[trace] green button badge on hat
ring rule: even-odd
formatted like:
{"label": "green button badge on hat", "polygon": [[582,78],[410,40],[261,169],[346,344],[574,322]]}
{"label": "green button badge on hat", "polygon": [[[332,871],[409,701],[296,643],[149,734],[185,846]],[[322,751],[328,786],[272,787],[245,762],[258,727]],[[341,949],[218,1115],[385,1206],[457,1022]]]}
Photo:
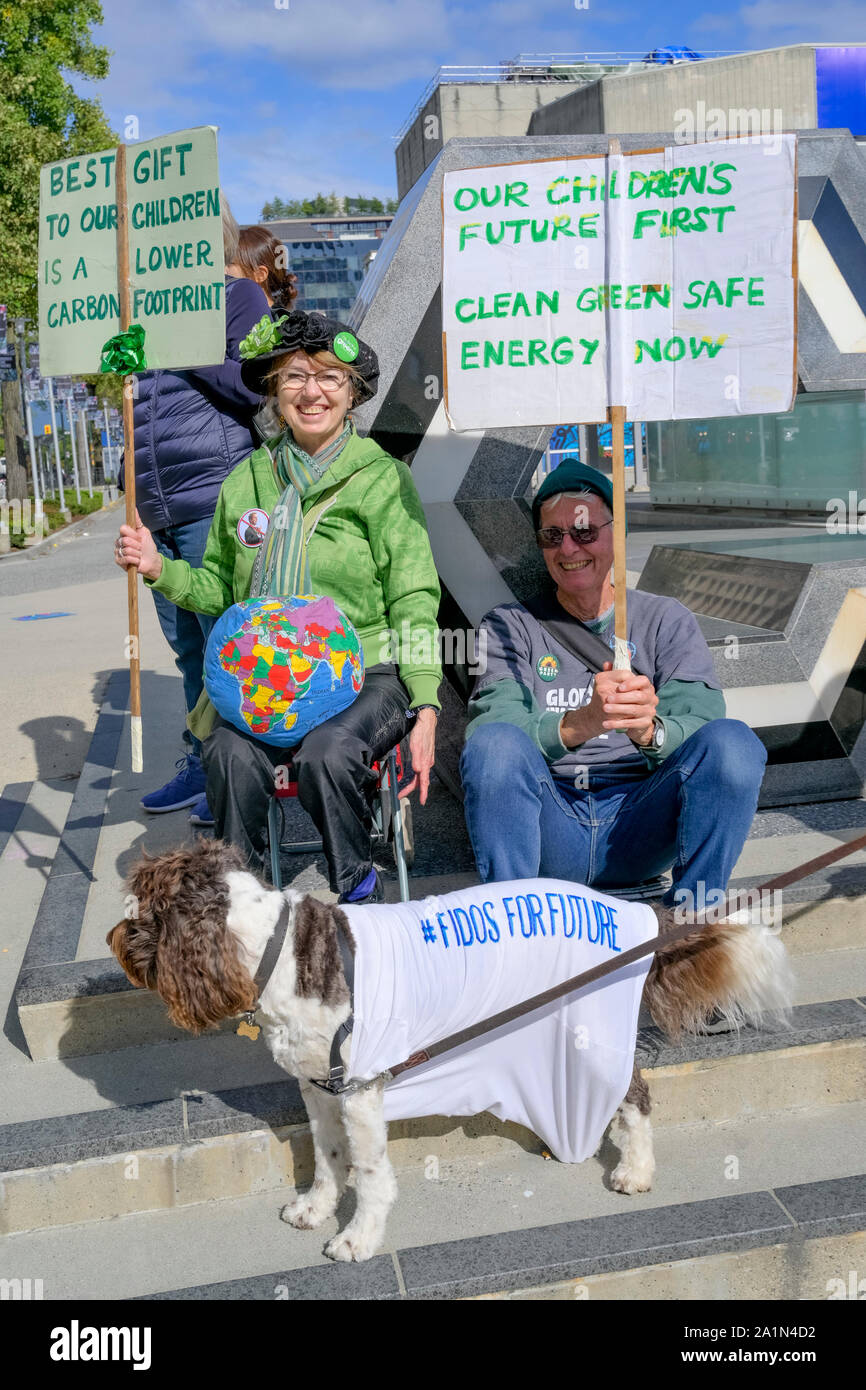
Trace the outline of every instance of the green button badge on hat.
{"label": "green button badge on hat", "polygon": [[342,362],[353,362],[359,354],[359,346],[358,341],[354,335],[346,330],[336,335],[333,344],[333,352]]}

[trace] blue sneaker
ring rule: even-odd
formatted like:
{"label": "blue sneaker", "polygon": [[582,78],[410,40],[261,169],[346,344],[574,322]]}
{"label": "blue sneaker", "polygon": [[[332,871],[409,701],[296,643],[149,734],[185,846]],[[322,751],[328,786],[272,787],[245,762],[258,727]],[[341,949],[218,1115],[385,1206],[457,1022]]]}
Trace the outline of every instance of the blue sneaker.
{"label": "blue sneaker", "polygon": [[206,778],[200,758],[193,754],[189,754],[177,761],[176,766],[180,771],[166,785],[142,798],[140,804],[148,813],[165,813],[193,805],[204,795]]}
{"label": "blue sneaker", "polygon": [[209,808],[206,795],[199,798],[193,808],[189,818],[191,824],[206,828],[213,828],[214,824],[214,818]]}

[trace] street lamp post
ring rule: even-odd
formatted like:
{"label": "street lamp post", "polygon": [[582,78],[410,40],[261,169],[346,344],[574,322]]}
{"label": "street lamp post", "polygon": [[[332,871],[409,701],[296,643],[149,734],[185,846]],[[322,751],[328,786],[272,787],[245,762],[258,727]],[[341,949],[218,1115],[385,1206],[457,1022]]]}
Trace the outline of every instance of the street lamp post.
{"label": "street lamp post", "polygon": [[49,377],[47,380],[52,432],[57,476],[58,496],[61,513],[67,523],[71,520],[71,514],[66,505],[63,481],[58,429],[56,416],[53,378]]}
{"label": "street lamp post", "polygon": [[[103,411],[106,443],[103,449],[103,481],[107,486],[110,478],[113,484],[114,478],[113,452],[110,440],[109,418],[107,401],[103,400]],[[106,469],[106,451],[107,449],[108,469]]]}
{"label": "street lamp post", "polygon": [[38,475],[35,444],[33,432],[32,410],[29,396],[25,390],[25,409],[34,500],[34,513],[37,526],[42,529],[43,500],[41,495]]}
{"label": "street lamp post", "polygon": [[87,480],[86,484],[91,498],[93,497],[93,484],[88,429],[87,411],[85,406],[82,410],[79,418],[81,422],[83,439],[84,453],[84,458]]}
{"label": "street lamp post", "polygon": [[75,436],[75,418],[73,410],[73,402],[70,396],[67,401],[71,447],[72,453],[73,474],[77,505],[81,507],[81,495],[79,477],[77,451]]}

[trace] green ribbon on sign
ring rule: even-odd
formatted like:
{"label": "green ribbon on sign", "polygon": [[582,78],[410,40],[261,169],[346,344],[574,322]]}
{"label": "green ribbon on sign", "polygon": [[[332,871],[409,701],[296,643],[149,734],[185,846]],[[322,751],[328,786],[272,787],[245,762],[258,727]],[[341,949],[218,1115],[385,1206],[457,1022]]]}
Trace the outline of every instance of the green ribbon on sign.
{"label": "green ribbon on sign", "polygon": [[130,325],[127,331],[119,333],[108,340],[102,349],[100,371],[116,373],[124,375],[144,370],[147,366],[144,349],[145,331],[140,324],[135,323]]}

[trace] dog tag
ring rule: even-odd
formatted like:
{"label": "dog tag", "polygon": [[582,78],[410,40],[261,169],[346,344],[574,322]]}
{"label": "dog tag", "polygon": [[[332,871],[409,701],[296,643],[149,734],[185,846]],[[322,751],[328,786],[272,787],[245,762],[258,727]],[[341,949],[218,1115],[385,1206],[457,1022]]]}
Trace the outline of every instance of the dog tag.
{"label": "dog tag", "polygon": [[236,1032],[238,1036],[247,1037],[254,1041],[257,1040],[261,1030],[259,1025],[251,1024],[245,1016],[237,1027]]}

